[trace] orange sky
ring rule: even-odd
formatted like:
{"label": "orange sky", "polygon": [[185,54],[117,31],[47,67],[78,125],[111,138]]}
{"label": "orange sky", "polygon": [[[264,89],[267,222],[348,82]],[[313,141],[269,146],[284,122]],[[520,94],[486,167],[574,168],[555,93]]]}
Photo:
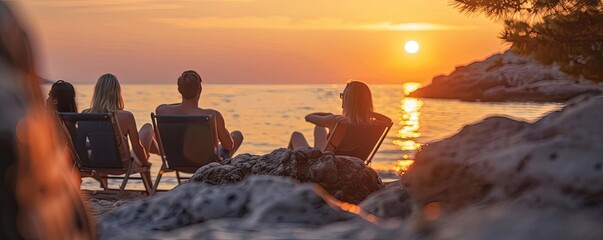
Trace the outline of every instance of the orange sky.
{"label": "orange sky", "polygon": [[[173,83],[183,70],[196,69],[207,83],[343,83],[352,77],[370,83],[400,83],[408,81],[429,82],[433,76],[450,73],[455,67],[483,58],[507,48],[498,37],[501,25],[481,16],[467,16],[452,8],[448,0],[185,0],[160,1],[147,0],[22,0],[13,2],[25,16],[36,47],[41,75],[50,79],[61,79],[78,83],[93,83],[103,73],[112,72],[124,83]],[[404,53],[403,44],[410,39],[420,42],[421,50],[416,54]]]}

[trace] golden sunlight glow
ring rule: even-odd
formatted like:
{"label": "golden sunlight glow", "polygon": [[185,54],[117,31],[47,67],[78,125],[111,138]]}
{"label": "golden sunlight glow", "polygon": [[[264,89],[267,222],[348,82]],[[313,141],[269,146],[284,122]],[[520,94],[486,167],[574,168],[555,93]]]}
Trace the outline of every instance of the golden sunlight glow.
{"label": "golden sunlight glow", "polygon": [[405,51],[408,53],[409,53],[413,54],[418,52],[420,47],[418,42],[413,40],[410,40],[409,42],[408,40],[404,46]]}
{"label": "golden sunlight glow", "polygon": [[397,160],[397,164],[394,168],[394,172],[402,174],[405,173],[414,162],[414,160],[399,160],[398,162]]}
{"label": "golden sunlight glow", "polygon": [[253,29],[277,29],[300,30],[358,30],[381,31],[448,31],[474,29],[474,26],[461,26],[431,23],[423,23],[409,22],[405,23],[379,22],[346,21],[341,18],[305,18],[297,20],[291,17],[285,16],[257,16],[253,17],[179,17],[157,18],[152,21],[173,26],[180,28],[197,29],[207,28],[238,29],[244,28]]}
{"label": "golden sunlight glow", "polygon": [[403,90],[405,95],[407,95],[421,87],[421,84],[416,82],[408,82],[403,84]]}
{"label": "golden sunlight glow", "polygon": [[[113,69],[123,83],[172,83],[173,75],[178,69],[204,66],[199,71],[222,83],[260,84],[273,83],[323,84],[336,82],[354,75],[371,80],[370,84],[397,84],[402,75],[406,81],[424,81],[439,73],[451,72],[455,66],[506,50],[509,46],[498,40],[500,23],[481,15],[469,18],[448,5],[449,0],[419,1],[371,0],[359,0],[349,4],[345,1],[222,0],[172,1],[132,0],[111,1],[93,0],[80,1],[68,0],[54,1],[22,0],[13,2],[23,9],[24,16],[42,41],[39,46],[43,56],[40,75],[50,79],[82,79],[83,83],[94,83],[102,69]],[[114,61],[98,61],[100,55]],[[111,29],[111,35],[97,29]],[[143,71],[149,65],[162,66]],[[184,11],[196,14],[182,14]],[[177,58],[157,56],[178,56]],[[470,52],[465,46],[471,46]]]}
{"label": "golden sunlight glow", "polygon": [[339,206],[342,210],[350,212],[365,218],[368,221],[376,224],[379,221],[377,217],[371,214],[369,214],[365,212],[358,206],[357,205],[345,202],[340,202],[339,204],[335,203],[335,205],[339,205]]}
{"label": "golden sunlight glow", "polygon": [[403,151],[412,151],[416,150],[421,146],[413,140],[394,140],[394,144],[398,145]]}
{"label": "golden sunlight glow", "polygon": [[[398,160],[393,169],[396,173],[403,174],[411,166],[414,161],[412,158],[421,145],[414,140],[422,135],[419,131],[420,127],[419,117],[420,119],[420,109],[424,103],[420,99],[414,98],[404,98],[401,102],[402,117],[400,120],[401,129],[396,134],[397,139],[392,142],[399,147],[404,153],[402,160]],[[413,85],[417,88],[421,85]],[[413,84],[409,84],[410,87]]]}
{"label": "golden sunlight glow", "polygon": [[345,211],[351,212],[356,214],[360,214],[361,213],[361,209],[357,205],[345,202],[342,202],[341,205],[341,209]]}
{"label": "golden sunlight glow", "polygon": [[404,23],[395,24],[390,22],[383,22],[385,23],[374,24],[369,27],[376,29],[384,29],[400,31],[447,31],[465,29],[473,29],[475,26],[458,26],[441,24],[427,23],[418,23],[414,22]]}

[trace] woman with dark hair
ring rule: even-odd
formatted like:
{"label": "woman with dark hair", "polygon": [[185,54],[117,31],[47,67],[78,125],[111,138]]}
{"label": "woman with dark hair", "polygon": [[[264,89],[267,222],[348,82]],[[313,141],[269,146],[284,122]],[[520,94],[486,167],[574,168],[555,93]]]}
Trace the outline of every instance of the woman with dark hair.
{"label": "woman with dark hair", "polygon": [[[53,83],[48,95],[46,102],[46,107],[47,111],[52,113],[59,112],[69,112],[76,113],[78,112],[77,105],[75,99],[75,91],[73,86],[69,83],[62,80],[58,80],[57,82]],[[57,118],[56,122],[59,129],[63,129],[62,130],[59,135],[61,142],[65,142],[67,146],[71,146],[69,142],[69,133],[64,123]]]}
{"label": "woman with dark hair", "polygon": [[48,94],[48,97],[46,102],[48,110],[54,110],[58,112],[73,112],[78,113],[77,105],[75,99],[75,91],[73,86],[69,83],[62,80],[59,80],[53,84]]}

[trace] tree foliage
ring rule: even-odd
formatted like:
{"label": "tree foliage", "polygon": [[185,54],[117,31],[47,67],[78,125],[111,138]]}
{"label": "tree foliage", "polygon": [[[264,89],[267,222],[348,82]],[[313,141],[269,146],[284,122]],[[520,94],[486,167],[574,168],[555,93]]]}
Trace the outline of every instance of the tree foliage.
{"label": "tree foliage", "polygon": [[495,20],[504,20],[504,29],[500,36],[503,40],[512,43],[511,50],[519,54],[531,55],[542,62],[549,64],[555,62],[560,66],[562,70],[577,75],[581,75],[591,80],[603,81],[603,0],[454,0],[452,4],[462,12],[470,14],[482,13]]}

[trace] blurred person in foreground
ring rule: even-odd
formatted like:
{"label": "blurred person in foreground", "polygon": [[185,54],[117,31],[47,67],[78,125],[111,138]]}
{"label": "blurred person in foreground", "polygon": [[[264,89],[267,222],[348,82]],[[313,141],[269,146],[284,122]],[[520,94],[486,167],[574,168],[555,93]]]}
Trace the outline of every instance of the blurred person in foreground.
{"label": "blurred person in foreground", "polygon": [[0,149],[0,220],[2,224],[0,231],[0,239],[92,239],[96,237],[94,227],[84,206],[84,199],[79,191],[79,187],[70,173],[70,167],[64,159],[68,157],[58,141],[58,130],[52,116],[45,111],[44,103],[28,37],[6,2],[1,1],[0,6],[0,87]]}

